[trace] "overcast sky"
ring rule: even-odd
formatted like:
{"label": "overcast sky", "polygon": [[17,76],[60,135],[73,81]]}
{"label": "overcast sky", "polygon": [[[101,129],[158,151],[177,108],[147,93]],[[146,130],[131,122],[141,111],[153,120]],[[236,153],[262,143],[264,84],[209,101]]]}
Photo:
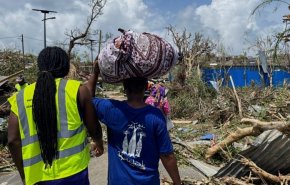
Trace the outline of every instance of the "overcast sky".
{"label": "overcast sky", "polygon": [[[172,39],[164,28],[170,24],[181,30],[185,28],[192,33],[196,32],[200,32],[218,42],[222,43],[228,50],[234,54],[240,54],[248,48],[250,42],[254,42],[256,37],[269,34],[273,35],[274,32],[281,31],[284,27],[282,20],[282,16],[290,13],[283,4],[279,6],[277,10],[273,11],[277,6],[273,5],[259,12],[259,15],[250,17],[251,12],[260,1],[258,0],[107,0],[103,15],[97,19],[92,28],[95,29],[101,29],[104,33],[109,32],[118,35],[117,28],[122,28],[134,30],[141,32],[153,32],[171,41]],[[1,4],[0,9],[0,48],[15,48],[21,51],[21,44],[20,35],[24,34],[25,52],[38,53],[43,47],[43,14],[31,10],[32,8],[54,10],[58,12],[57,14],[48,14],[48,16],[55,16],[56,20],[47,20],[47,45],[52,45],[57,42],[62,42],[66,40],[65,32],[76,27],[82,27],[86,22],[86,18],[89,14],[89,8],[87,5],[90,0],[0,0]]]}

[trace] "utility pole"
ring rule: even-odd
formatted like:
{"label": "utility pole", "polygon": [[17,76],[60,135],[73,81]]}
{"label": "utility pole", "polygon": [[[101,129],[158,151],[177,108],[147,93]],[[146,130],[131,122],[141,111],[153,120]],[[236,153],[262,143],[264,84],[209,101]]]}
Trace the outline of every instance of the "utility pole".
{"label": "utility pole", "polygon": [[94,64],[93,51],[93,42],[97,40],[89,39],[87,40],[90,41],[91,57],[92,67],[92,73],[93,71]]}
{"label": "utility pole", "polygon": [[24,38],[23,34],[21,34],[21,38],[22,48],[22,56],[23,68],[25,71],[25,64],[24,51]]}
{"label": "utility pole", "polygon": [[101,44],[106,42],[110,37],[111,39],[112,34],[111,33],[107,33],[106,36],[106,38],[103,42],[102,37],[102,30],[99,30],[99,34],[98,47],[98,56],[100,54],[101,46]]}
{"label": "utility pole", "polygon": [[39,11],[44,14],[44,19],[42,20],[44,23],[44,48],[46,48],[46,20],[52,19],[56,19],[56,17],[52,17],[46,18],[46,14],[53,13],[58,13],[55,11],[46,10],[36,9],[31,9],[34,11]]}
{"label": "utility pole", "polygon": [[102,39],[102,32],[103,31],[99,30],[99,38],[98,51],[98,56],[100,53],[100,51]]}
{"label": "utility pole", "polygon": [[22,54],[24,60],[24,38],[22,33],[21,37],[22,47]]}

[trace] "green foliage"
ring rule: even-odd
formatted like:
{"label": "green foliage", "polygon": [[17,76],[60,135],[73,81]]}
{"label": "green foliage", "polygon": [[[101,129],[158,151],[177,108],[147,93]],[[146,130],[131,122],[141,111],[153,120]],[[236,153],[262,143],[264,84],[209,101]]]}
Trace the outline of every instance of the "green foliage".
{"label": "green foliage", "polygon": [[173,86],[172,88],[169,92],[169,97],[171,108],[172,109],[171,116],[174,118],[192,118],[194,113],[198,112],[200,109],[200,102],[203,101],[211,101],[216,95],[216,93],[214,89],[205,84],[196,74],[191,77],[186,79],[185,86],[177,89],[176,90]]}
{"label": "green foliage", "polygon": [[192,98],[192,95],[184,91],[182,91],[178,93],[178,96],[171,97],[170,99],[171,111],[172,109],[171,116],[174,118],[186,118],[191,117],[195,110],[198,110],[198,106],[195,99]]}
{"label": "green foliage", "polygon": [[120,84],[113,84],[103,83],[103,86],[106,91],[118,91],[123,93],[124,91],[123,90],[123,86]]}
{"label": "green foliage", "polygon": [[23,69],[24,67],[24,61],[20,53],[12,50],[2,50],[4,51],[0,51],[0,75],[5,76],[11,75],[12,74]]}
{"label": "green foliage", "polygon": [[[24,75],[26,79],[29,83],[31,83],[35,81],[37,76],[37,72],[36,57],[33,55],[28,54],[23,57],[22,54],[17,51],[11,50],[12,49],[8,49],[6,50],[0,51],[0,75],[3,76],[8,76],[13,74],[19,71],[24,70]],[[25,70],[24,67],[24,62],[25,64]]]}
{"label": "green foliage", "polygon": [[37,78],[38,68],[35,60],[30,66],[30,67],[25,69],[24,71],[24,75],[27,82],[31,84],[32,83],[36,82]]}

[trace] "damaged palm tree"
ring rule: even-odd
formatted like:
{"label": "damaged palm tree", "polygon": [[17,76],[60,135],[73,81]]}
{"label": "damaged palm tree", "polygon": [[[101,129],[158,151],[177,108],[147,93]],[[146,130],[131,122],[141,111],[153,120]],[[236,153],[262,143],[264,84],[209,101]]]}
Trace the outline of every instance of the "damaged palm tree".
{"label": "damaged palm tree", "polygon": [[[270,68],[269,75],[270,81],[270,85],[272,88],[272,80],[273,64],[281,64],[284,58],[288,62],[288,66],[290,63],[290,59],[289,50],[289,46],[288,42],[290,41],[290,30],[288,26],[290,24],[288,24],[290,20],[290,15],[284,15],[282,19],[285,24],[285,29],[275,35],[274,39],[275,43],[274,41],[270,46],[272,47],[268,48],[272,56],[272,63],[269,64]],[[261,3],[256,6],[252,12],[251,15],[253,15],[257,13],[257,11],[265,7],[270,4],[276,3],[281,4],[288,6],[289,11],[290,9],[290,1],[284,0],[262,0]],[[285,68],[287,68],[289,71],[289,67]]]}

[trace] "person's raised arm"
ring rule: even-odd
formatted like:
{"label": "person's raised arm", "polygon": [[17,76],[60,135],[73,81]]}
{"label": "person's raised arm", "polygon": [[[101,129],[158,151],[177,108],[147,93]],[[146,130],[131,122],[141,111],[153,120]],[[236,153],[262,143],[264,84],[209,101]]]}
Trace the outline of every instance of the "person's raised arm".
{"label": "person's raised arm", "polygon": [[93,140],[95,144],[96,149],[95,147],[96,156],[99,156],[103,154],[103,150],[102,129],[99,121],[98,120],[92,104],[91,98],[92,98],[90,93],[87,87],[85,86],[80,86],[79,93],[79,98],[83,114],[84,118],[84,122],[90,135]]}
{"label": "person's raised arm", "polygon": [[25,183],[25,179],[23,166],[22,151],[22,147],[20,134],[18,122],[18,117],[12,112],[11,112],[9,117],[8,124],[8,146],[13,160],[18,170],[20,175],[23,182],[24,183]]}
{"label": "person's raised arm", "polygon": [[163,165],[171,178],[173,182],[173,185],[181,185],[181,181],[177,165],[177,162],[173,152],[169,154],[167,154],[161,155],[160,158],[162,162]]}

